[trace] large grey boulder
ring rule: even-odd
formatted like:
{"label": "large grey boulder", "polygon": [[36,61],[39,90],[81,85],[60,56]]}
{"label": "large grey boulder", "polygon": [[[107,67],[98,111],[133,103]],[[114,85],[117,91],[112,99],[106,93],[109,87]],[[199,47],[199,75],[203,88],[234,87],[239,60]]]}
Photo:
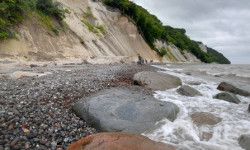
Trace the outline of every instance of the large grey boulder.
{"label": "large grey boulder", "polygon": [[250,92],[246,91],[235,86],[229,83],[225,82],[221,82],[218,86],[217,89],[221,91],[226,91],[231,93],[238,94],[244,96],[250,96]]}
{"label": "large grey boulder", "polygon": [[250,150],[250,135],[241,135],[239,139],[238,138],[239,144],[242,148],[246,150]]}
{"label": "large grey boulder", "polygon": [[233,103],[239,104],[241,101],[236,97],[237,96],[231,93],[226,92],[222,92],[214,96],[214,98],[219,99]]}
{"label": "large grey boulder", "polygon": [[73,107],[73,109],[78,116],[83,119],[94,127],[101,131],[116,132],[120,132],[141,133],[151,128],[156,122],[166,118],[172,121],[176,119],[179,108],[174,104],[170,102],[165,102],[157,100],[154,97],[137,92],[126,89],[121,89],[112,89],[104,90],[93,95],[87,98],[82,101],[77,102]]}
{"label": "large grey boulder", "polygon": [[189,86],[185,85],[184,85],[178,89],[177,92],[180,94],[187,96],[192,96],[190,97],[198,96],[202,96],[202,94],[197,90]]}
{"label": "large grey boulder", "polygon": [[165,90],[173,88],[175,88],[182,85],[180,78],[167,74],[158,72],[142,71],[144,72],[140,72],[134,75],[134,82],[139,85],[145,86],[147,88],[153,90]]}

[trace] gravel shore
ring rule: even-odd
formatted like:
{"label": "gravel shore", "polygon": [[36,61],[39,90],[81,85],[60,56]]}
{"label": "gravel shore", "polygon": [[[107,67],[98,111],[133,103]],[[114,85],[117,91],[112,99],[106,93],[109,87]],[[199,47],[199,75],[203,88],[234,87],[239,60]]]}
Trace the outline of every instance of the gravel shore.
{"label": "gravel shore", "polygon": [[53,73],[40,77],[23,77],[18,79],[4,78],[0,78],[0,150],[17,149],[35,149],[39,150],[46,149],[65,149],[72,143],[88,135],[98,132],[98,131],[76,116],[72,111],[72,105],[77,101],[84,99],[84,97],[88,96],[100,90],[115,87],[123,87],[146,92],[147,94],[151,94],[151,92],[142,87],[134,85],[132,79],[134,74],[140,71],[147,70],[155,70],[155,68],[146,65],[144,66],[140,66],[133,64],[92,65],[90,64],[69,64],[65,65],[59,66],[35,67],[32,68],[29,66],[17,68],[21,71],[26,71],[40,73],[49,72]]}

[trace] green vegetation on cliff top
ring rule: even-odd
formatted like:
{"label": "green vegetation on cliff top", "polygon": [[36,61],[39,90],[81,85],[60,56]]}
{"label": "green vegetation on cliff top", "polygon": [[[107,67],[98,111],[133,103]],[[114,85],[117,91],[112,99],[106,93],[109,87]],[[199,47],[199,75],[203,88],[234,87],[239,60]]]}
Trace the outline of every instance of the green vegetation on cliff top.
{"label": "green vegetation on cliff top", "polygon": [[107,5],[112,7],[117,8],[124,14],[131,18],[132,20],[136,25],[139,31],[144,37],[146,41],[151,47],[153,49],[158,52],[158,54],[162,55],[162,54],[161,50],[156,49],[154,45],[154,42],[156,39],[165,41],[168,43],[172,43],[178,47],[181,51],[182,52],[183,50],[187,50],[191,52],[199,59],[204,62],[208,63],[215,62],[227,64],[231,62],[229,61],[222,55],[221,54],[219,58],[218,52],[213,52],[215,51],[214,49],[212,53],[210,50],[208,54],[202,51],[197,43],[189,38],[185,33],[186,33],[185,29],[174,28],[170,26],[164,26],[160,20],[154,15],[151,14],[145,9],[128,0],[103,0],[103,2]]}
{"label": "green vegetation on cliff top", "polygon": [[[9,38],[14,38],[15,36],[14,32],[13,31],[13,27],[19,23],[22,22],[26,14],[30,12],[36,12],[41,16],[44,18],[49,17],[53,17],[61,23],[64,17],[64,11],[61,7],[60,3],[52,1],[53,0],[0,0],[0,39]],[[51,27],[52,31],[54,27]]]}
{"label": "green vegetation on cliff top", "polygon": [[216,62],[222,64],[231,64],[231,62],[222,54],[215,50],[211,48],[207,47],[208,53],[212,59],[212,61],[213,59],[215,63]]}

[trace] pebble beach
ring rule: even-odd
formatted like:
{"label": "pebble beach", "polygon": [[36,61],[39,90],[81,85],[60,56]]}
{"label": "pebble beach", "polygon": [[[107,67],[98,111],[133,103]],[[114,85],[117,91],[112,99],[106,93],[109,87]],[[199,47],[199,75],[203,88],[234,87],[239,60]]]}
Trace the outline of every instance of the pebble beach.
{"label": "pebble beach", "polygon": [[[66,64],[58,65],[53,63],[48,65],[17,65],[11,68],[1,68],[0,89],[0,150],[34,149],[39,150],[47,149],[56,150],[54,149],[62,150],[66,149],[69,145],[78,140],[91,134],[97,133],[98,131],[76,116],[72,110],[72,105],[76,102],[96,92],[113,87],[125,87],[134,90],[142,91],[148,94],[152,94],[151,91],[139,86],[134,85],[133,80],[133,75],[138,72],[145,70],[155,70],[157,69],[148,65],[139,66],[134,63],[128,64],[121,64],[123,63],[98,65],[86,64]],[[19,71],[33,73],[38,73],[34,76],[22,76],[14,77],[16,71]]]}

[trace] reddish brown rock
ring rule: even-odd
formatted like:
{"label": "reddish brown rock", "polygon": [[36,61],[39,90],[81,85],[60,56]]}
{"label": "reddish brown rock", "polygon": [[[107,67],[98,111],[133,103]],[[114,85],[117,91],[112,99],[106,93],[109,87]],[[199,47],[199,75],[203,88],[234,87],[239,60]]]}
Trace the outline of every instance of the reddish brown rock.
{"label": "reddish brown rock", "polygon": [[91,135],[76,142],[71,145],[66,149],[69,150],[118,150],[175,150],[175,147],[160,142],[156,142],[151,140],[147,137],[136,134],[124,133],[99,133],[97,134]]}

